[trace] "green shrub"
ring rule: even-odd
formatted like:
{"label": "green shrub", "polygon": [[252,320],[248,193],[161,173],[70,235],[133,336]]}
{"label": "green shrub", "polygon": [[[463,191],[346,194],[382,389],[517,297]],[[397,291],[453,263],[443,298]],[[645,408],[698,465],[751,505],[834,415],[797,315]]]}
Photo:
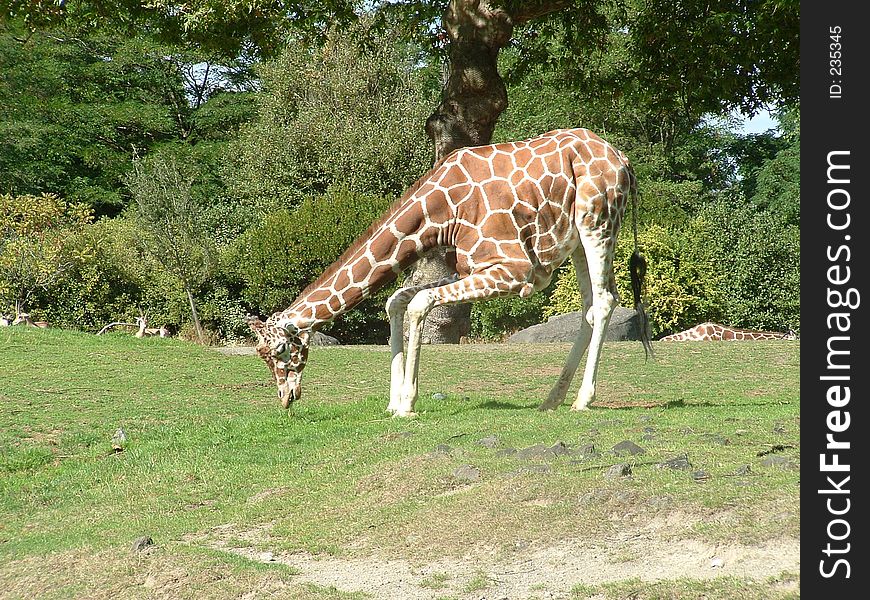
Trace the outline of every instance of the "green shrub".
{"label": "green shrub", "polygon": [[[304,288],[313,281],[334,261],[385,211],[390,202],[386,198],[353,193],[346,190],[336,190],[319,197],[305,199],[295,211],[279,210],[266,215],[260,224],[249,229],[232,244],[223,257],[224,268],[229,276],[240,283],[242,300],[256,312],[265,315],[287,308]],[[325,329],[344,343],[384,342],[388,335],[388,324],[383,305],[393,285],[370,298]]]}
{"label": "green shrub", "polygon": [[800,231],[798,226],[788,222],[792,215],[756,210],[741,198],[724,199],[709,206],[699,213],[696,221],[704,222],[715,234],[712,250],[716,269],[725,275],[720,280],[719,296],[722,300],[721,314],[724,322],[733,326],[780,331],[791,329],[800,331]]}
{"label": "green shrub", "polygon": [[426,69],[418,69],[418,58],[409,46],[398,41],[396,36],[358,23],[350,30],[331,30],[322,46],[313,48],[302,42],[291,42],[282,54],[259,68],[263,89],[258,95],[258,118],[243,128],[229,156],[232,175],[226,177],[236,196],[252,204],[266,208],[297,206],[304,198],[321,194],[338,184],[358,193],[398,196],[431,166],[432,151],[423,126],[437,100]]}
{"label": "green shrub", "polygon": [[45,290],[34,297],[34,304],[41,315],[53,325],[95,331],[113,321],[132,321],[144,309],[143,298],[158,265],[143,252],[138,243],[138,233],[135,226],[128,220],[117,218],[101,220],[93,224],[83,226],[70,235],[64,250],[64,262],[69,266]]}
{"label": "green shrub", "polygon": [[[653,335],[678,328],[685,323],[694,324],[703,320],[713,320],[716,310],[718,288],[716,282],[718,275],[712,267],[712,257],[706,255],[705,231],[700,227],[694,239],[685,236],[683,231],[652,225],[639,233],[639,244],[648,265],[643,296],[650,318]],[[559,270],[556,286],[544,312],[544,316],[582,310],[582,301],[573,266],[568,263]],[[628,269],[628,260],[634,248],[630,234],[624,233],[617,246],[614,269],[621,306],[634,307]]]}
{"label": "green shrub", "polygon": [[548,301],[549,293],[548,289],[524,299],[515,296],[498,298],[480,302],[476,302],[472,305],[471,320],[471,337],[486,340],[502,340],[507,336],[519,330],[542,322],[544,308]]}
{"label": "green shrub", "polygon": [[[704,207],[683,225],[651,226],[639,232],[639,244],[648,266],[643,297],[648,311],[654,336],[682,330],[704,321],[722,322],[731,326],[782,331],[789,329],[799,330],[799,230],[778,216],[754,209],[739,198],[718,200]],[[556,286],[543,312],[547,316],[581,309],[582,304],[573,268],[568,263],[558,271]],[[633,244],[629,233],[623,232],[616,254],[614,269],[622,305],[632,307],[633,301],[627,267]]]}
{"label": "green shrub", "polygon": [[73,232],[91,222],[92,210],[84,205],[68,203],[54,194],[20,195],[0,194],[0,310],[12,312],[16,309],[27,311],[40,310],[35,297],[43,292],[71,267],[71,255],[68,248]]}

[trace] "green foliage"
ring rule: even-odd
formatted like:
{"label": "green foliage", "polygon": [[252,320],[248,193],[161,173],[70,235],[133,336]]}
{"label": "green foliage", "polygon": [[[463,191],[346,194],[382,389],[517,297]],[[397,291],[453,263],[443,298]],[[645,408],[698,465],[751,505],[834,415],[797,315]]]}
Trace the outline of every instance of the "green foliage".
{"label": "green foliage", "polygon": [[56,278],[69,269],[71,262],[66,250],[71,233],[74,229],[90,222],[92,214],[89,208],[80,204],[70,204],[51,194],[14,196],[9,194],[0,194],[0,305],[9,310],[13,309],[28,310],[31,297],[39,291],[47,288]]}
{"label": "green foliage", "polygon": [[135,224],[125,218],[105,219],[77,228],[69,237],[63,254],[70,267],[60,276],[56,277],[44,291],[36,295],[34,303],[44,317],[54,326],[83,329],[94,332],[113,321],[131,322],[143,312],[150,312],[144,302],[145,290],[151,286],[159,271],[159,264],[146,253],[139,243],[140,234]]}
{"label": "green foliage", "polygon": [[88,203],[99,214],[116,214],[125,201],[121,183],[134,151],[180,134],[179,118],[183,117],[186,106],[181,78],[171,63],[164,59],[166,51],[136,39],[110,39],[96,34],[62,30],[35,33],[25,43],[20,31],[13,28],[0,32],[0,102],[4,107],[4,118],[0,123],[0,190],[21,194],[56,193],[72,201]]}
{"label": "green foliage", "polygon": [[[643,299],[648,310],[653,335],[681,328],[684,323],[695,324],[704,320],[713,320],[717,309],[717,278],[722,276],[714,269],[713,258],[704,254],[710,242],[710,232],[701,226],[694,229],[692,237],[684,230],[653,225],[639,233],[639,245],[647,262],[647,271]],[[582,310],[582,300],[573,267],[568,263],[560,269],[555,289],[544,311],[545,316]],[[614,267],[621,304],[632,308],[633,300],[628,270],[628,260],[634,249],[630,235],[623,235],[617,247]]]}
{"label": "green foliage", "polygon": [[549,297],[549,290],[545,290],[525,299],[517,297],[505,297],[479,302],[475,302],[472,306],[471,319],[471,336],[479,339],[500,341],[509,335],[519,330],[541,322],[544,309]]}
{"label": "green foliage", "polygon": [[[704,207],[686,222],[668,226],[652,225],[639,232],[639,245],[648,265],[643,298],[649,313],[653,336],[682,330],[704,321],[721,322],[732,326],[783,331],[790,329],[799,330],[800,297],[799,246],[799,229],[776,215],[756,210],[738,197],[732,200],[720,199]],[[556,287],[544,311],[545,316],[579,310],[582,304],[573,268],[568,265],[559,271]],[[627,266],[633,247],[629,234],[624,233],[618,245],[614,267],[619,295],[624,305],[631,306],[632,298]]]}
{"label": "green foliage", "polygon": [[290,44],[278,59],[261,66],[263,92],[259,95],[260,109],[258,121],[244,128],[232,154],[235,159],[234,171],[226,179],[233,182],[234,195],[267,209],[275,207],[292,208],[308,196],[321,194],[335,185],[360,193],[383,195],[398,195],[430,167],[432,156],[422,127],[435,101],[426,93],[426,82],[415,67],[413,54],[388,33],[377,34],[361,25],[350,32],[331,31],[325,45],[312,48],[300,42]]}
{"label": "green foliage", "polygon": [[170,272],[176,276],[184,283],[186,288],[198,285],[207,277],[214,255],[213,245],[204,226],[204,210],[192,193],[192,187],[197,175],[189,164],[181,163],[175,155],[157,155],[144,161],[137,161],[127,183],[133,197],[136,219],[143,229],[142,238],[151,254]]}
{"label": "green foliage", "polygon": [[790,225],[799,225],[800,219],[800,106],[786,108],[779,116],[779,123],[783,131],[782,140],[783,147],[770,159],[760,165],[755,175],[756,185],[751,197],[754,204],[758,207],[779,215]]}
{"label": "green foliage", "polygon": [[[224,269],[241,284],[242,298],[256,312],[267,314],[287,308],[297,295],[346,250],[363,231],[383,213],[389,204],[387,198],[359,194],[345,190],[332,190],[323,196],[305,199],[294,211],[280,210],[267,214],[259,225],[250,228],[236,240],[224,255]],[[383,306],[389,289],[382,291],[339,319],[329,330],[344,343],[361,343],[386,340],[387,320]]]}
{"label": "green foliage", "polygon": [[740,196],[733,198],[725,198],[707,207],[698,215],[697,222],[715,232],[713,251],[718,270],[725,275],[720,283],[719,295],[723,300],[721,311],[725,323],[751,328],[783,331],[790,329],[800,331],[800,231],[798,226],[787,221],[783,216],[767,211],[758,211]]}

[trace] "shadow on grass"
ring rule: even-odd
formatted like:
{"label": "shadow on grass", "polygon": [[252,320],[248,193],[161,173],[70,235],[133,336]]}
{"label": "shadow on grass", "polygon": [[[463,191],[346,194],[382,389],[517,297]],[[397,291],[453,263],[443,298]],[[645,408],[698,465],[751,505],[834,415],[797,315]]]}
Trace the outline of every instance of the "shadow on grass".
{"label": "shadow on grass", "polygon": [[495,400],[487,400],[477,404],[475,408],[488,409],[511,410],[529,410],[538,407],[538,402],[521,404],[511,403]]}

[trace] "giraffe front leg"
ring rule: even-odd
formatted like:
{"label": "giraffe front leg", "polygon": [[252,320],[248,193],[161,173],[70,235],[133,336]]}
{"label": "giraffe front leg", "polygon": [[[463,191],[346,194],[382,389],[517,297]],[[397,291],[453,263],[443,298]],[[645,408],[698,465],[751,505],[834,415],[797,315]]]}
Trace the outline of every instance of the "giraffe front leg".
{"label": "giraffe front leg", "polygon": [[394,414],[398,411],[401,401],[401,395],[404,378],[404,361],[405,363],[403,326],[405,312],[412,293],[407,289],[401,289],[393,293],[386,304],[386,310],[390,320],[391,375],[390,384],[390,398],[387,411]]}
{"label": "giraffe front leg", "polygon": [[423,330],[426,317],[433,307],[435,302],[435,297],[432,291],[427,289],[418,292],[407,306],[407,312],[409,324],[408,350],[401,388],[399,403],[394,413],[397,416],[406,417],[415,416],[413,410],[418,394],[418,381],[419,361]]}
{"label": "giraffe front leg", "polygon": [[444,285],[456,281],[457,277],[455,275],[435,282],[398,289],[391,295],[386,304],[386,310],[390,320],[391,373],[390,394],[390,400],[386,411],[396,414],[402,405],[402,393],[404,385],[405,371],[405,353],[403,324],[408,305],[415,295],[421,291]]}
{"label": "giraffe front leg", "polygon": [[409,416],[414,414],[413,410],[418,394],[417,382],[423,326],[426,317],[434,307],[471,301],[484,298],[515,294],[525,297],[531,294],[534,288],[527,278],[531,265],[518,262],[510,265],[495,265],[457,281],[417,293],[407,307],[407,313],[409,320],[409,334],[408,347],[402,392],[401,408],[395,413],[399,416]]}

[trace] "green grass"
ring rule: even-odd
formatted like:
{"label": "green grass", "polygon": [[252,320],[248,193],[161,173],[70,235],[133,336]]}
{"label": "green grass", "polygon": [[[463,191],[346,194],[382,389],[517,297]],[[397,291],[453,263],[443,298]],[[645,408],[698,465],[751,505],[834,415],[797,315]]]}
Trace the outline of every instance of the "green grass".
{"label": "green grass", "polygon": [[[241,546],[353,556],[377,553],[420,561],[432,556],[459,556],[484,542],[507,554],[517,543],[546,543],[567,536],[606,536],[618,522],[639,524],[671,514],[685,517],[687,527],[662,528],[661,535],[747,543],[799,535],[798,469],[762,467],[758,454],[782,446],[778,452],[799,462],[798,343],[657,344],[657,361],[646,363],[639,344],[607,344],[603,353],[597,407],[590,411],[541,413],[535,410],[557,376],[569,346],[463,346],[423,348],[417,419],[388,419],[389,350],[380,346],[313,349],[305,375],[303,398],[291,412],[281,411],[265,366],[256,356],[229,357],[182,341],[9,327],[0,331],[0,574],[5,562],[66,553],[94,556],[128,548],[134,538],[148,534],[169,555],[216,535]],[[498,436],[502,447],[522,448],[561,441],[573,449],[592,442],[601,455],[588,459],[568,455],[547,461],[549,473],[528,472],[527,463],[476,443],[490,434]],[[607,453],[613,445],[628,438],[645,447],[646,454],[621,459]],[[466,485],[450,475],[461,464],[472,464],[481,471],[481,481]],[[601,474],[617,461],[633,463],[631,479],[607,480]],[[688,471],[657,468],[656,463],[686,453],[693,467]],[[111,437],[120,426],[129,437],[122,452],[113,452]],[[329,591],[298,591],[299,597],[329,597]],[[694,470],[704,470],[710,477],[697,482]],[[452,447],[449,453],[433,452],[440,443]],[[286,583],[293,574],[269,574]],[[435,391],[447,395],[443,401],[430,398]]]}
{"label": "green grass", "polygon": [[711,580],[702,581],[685,578],[671,581],[649,582],[633,580],[598,586],[575,586],[572,590],[572,600],[582,600],[593,598],[597,600],[622,600],[628,598],[635,600],[696,600],[702,598],[738,598],[742,600],[795,600],[800,598],[798,575],[784,573],[763,581],[748,581],[734,577],[721,577]]}

